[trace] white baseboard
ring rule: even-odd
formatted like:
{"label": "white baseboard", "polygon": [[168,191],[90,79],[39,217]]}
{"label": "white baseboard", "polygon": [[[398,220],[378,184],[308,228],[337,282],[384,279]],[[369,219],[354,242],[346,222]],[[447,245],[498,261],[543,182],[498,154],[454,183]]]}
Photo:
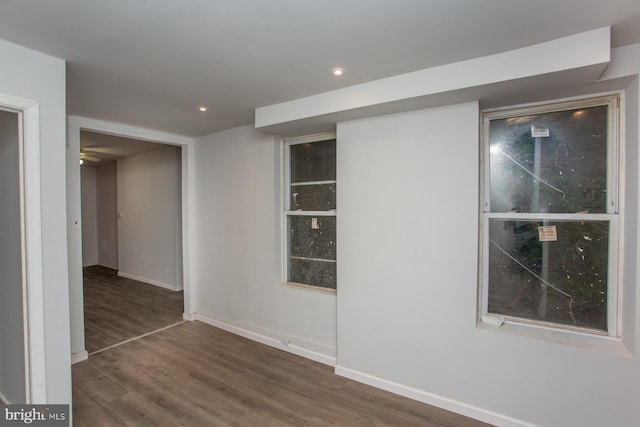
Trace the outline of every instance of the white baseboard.
{"label": "white baseboard", "polygon": [[81,351],[77,352],[71,354],[71,363],[74,364],[88,359],[88,353],[85,349]]}
{"label": "white baseboard", "polygon": [[[303,347],[304,341],[298,338],[279,334],[274,331],[268,331],[263,328],[254,327],[255,330],[250,330],[251,326],[246,325],[240,326],[232,324],[226,321],[216,319],[209,315],[204,315],[196,312],[195,319],[205,323],[254,341],[321,363],[332,367],[336,365],[336,357],[327,353],[331,352],[335,355],[335,349],[323,348],[324,352],[317,351]],[[315,347],[321,347],[316,344]]]}
{"label": "white baseboard", "polygon": [[430,405],[497,426],[506,427],[535,427],[535,424],[533,424],[458,401],[401,384],[390,381],[364,373],[337,365],[334,370],[336,374],[353,380],[362,383]]}
{"label": "white baseboard", "polygon": [[131,274],[118,271],[118,276],[130,279],[160,287],[174,291],[180,291],[183,289],[176,285],[169,284],[155,280]]}
{"label": "white baseboard", "polygon": [[[259,327],[245,324],[241,325],[234,324],[226,320],[220,320],[209,314],[193,313],[184,313],[183,318],[187,320],[197,320],[254,341],[334,367],[336,374],[383,390],[443,409],[494,425],[508,427],[534,427],[536,425],[501,414],[421,390],[397,383],[337,365],[337,360],[334,355],[324,354],[331,352],[335,355],[335,349],[323,348],[324,352],[316,351],[303,347],[303,341],[293,337],[285,337],[281,334]],[[293,344],[297,341],[299,345]]]}

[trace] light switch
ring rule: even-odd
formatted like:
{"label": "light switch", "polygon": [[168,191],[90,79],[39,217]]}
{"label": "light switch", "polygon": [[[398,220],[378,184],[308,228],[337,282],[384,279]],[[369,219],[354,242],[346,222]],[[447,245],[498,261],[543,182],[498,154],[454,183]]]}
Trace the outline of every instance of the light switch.
{"label": "light switch", "polygon": [[314,229],[319,229],[318,218],[314,217],[311,220],[311,228]]}

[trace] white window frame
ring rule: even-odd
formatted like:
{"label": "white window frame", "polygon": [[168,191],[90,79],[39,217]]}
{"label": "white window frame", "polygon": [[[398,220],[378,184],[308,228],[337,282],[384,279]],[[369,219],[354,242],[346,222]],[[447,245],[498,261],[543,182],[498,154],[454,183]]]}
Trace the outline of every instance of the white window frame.
{"label": "white window frame", "polygon": [[[481,175],[480,202],[480,251],[478,306],[478,326],[501,327],[505,324],[509,330],[521,331],[521,327],[530,327],[555,331],[563,330],[567,332],[585,336],[598,336],[617,339],[621,338],[622,309],[621,274],[622,270],[620,250],[623,244],[621,198],[620,190],[624,176],[622,151],[623,143],[621,128],[623,96],[622,92],[616,92],[554,101],[485,110],[481,111],[481,154],[480,171]],[[497,314],[488,312],[489,276],[489,219],[573,221],[607,221],[609,224],[607,296],[607,331],[602,331],[569,325]],[[492,213],[490,207],[489,169],[490,143],[489,122],[493,120],[530,114],[536,114],[604,105],[609,105],[607,161],[607,204],[605,213]]]}
{"label": "white window frame", "polygon": [[[281,224],[282,236],[282,282],[286,285],[332,293],[336,293],[336,289],[294,282],[289,281],[289,241],[287,220],[290,216],[337,217],[337,209],[326,211],[312,211],[290,210],[291,196],[291,168],[290,147],[294,145],[336,139],[336,132],[329,132],[316,134],[282,139],[281,144],[283,155],[283,169],[281,206],[282,218]],[[335,180],[329,180],[308,182],[303,185],[333,184],[337,184],[337,179]],[[330,261],[322,260],[328,262],[337,262],[337,260]]]}

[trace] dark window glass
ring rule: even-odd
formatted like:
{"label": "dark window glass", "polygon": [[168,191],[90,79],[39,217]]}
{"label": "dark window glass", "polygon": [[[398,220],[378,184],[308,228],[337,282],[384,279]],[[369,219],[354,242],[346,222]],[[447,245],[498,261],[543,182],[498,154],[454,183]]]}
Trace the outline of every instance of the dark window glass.
{"label": "dark window glass", "polygon": [[288,219],[289,281],[299,283],[329,288],[336,288],[336,216],[328,216],[313,217],[309,216],[289,216]]}
{"label": "dark window glass", "polygon": [[330,184],[298,185],[291,186],[291,191],[290,210],[321,211],[327,211],[336,209],[336,183]]}
{"label": "dark window glass", "polygon": [[499,119],[490,121],[490,194],[491,212],[550,213],[574,213],[579,212],[606,213],[608,106],[593,107]]}
{"label": "dark window glass", "polygon": [[[289,216],[288,220],[289,224],[289,250],[290,256],[315,258],[319,258],[336,261],[336,246],[335,242],[336,230],[336,217],[332,216],[322,216],[318,217],[304,216]],[[316,221],[318,225],[314,225]]]}
{"label": "dark window glass", "polygon": [[336,289],[337,264],[335,262],[331,263],[300,259],[291,259],[289,265],[289,281],[295,283],[303,284],[330,289]]}
{"label": "dark window glass", "polygon": [[290,145],[290,179],[292,184],[315,181],[319,181],[336,180],[336,139],[320,141],[307,143]]}
{"label": "dark window glass", "polygon": [[[489,219],[489,280],[488,311],[492,313],[607,331],[607,290],[609,239],[609,223],[605,221],[548,221],[544,222]],[[540,241],[539,226],[555,227],[557,241]]]}

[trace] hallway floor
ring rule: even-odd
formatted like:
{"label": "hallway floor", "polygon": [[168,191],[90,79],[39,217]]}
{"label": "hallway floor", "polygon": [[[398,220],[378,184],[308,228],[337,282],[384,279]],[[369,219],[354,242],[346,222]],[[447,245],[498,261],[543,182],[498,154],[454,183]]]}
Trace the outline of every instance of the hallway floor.
{"label": "hallway floor", "polygon": [[177,292],[156,286],[117,276],[117,271],[106,267],[98,266],[91,266],[83,268],[84,284],[84,300],[86,349],[90,354],[108,347],[182,321],[183,307],[183,291]]}

